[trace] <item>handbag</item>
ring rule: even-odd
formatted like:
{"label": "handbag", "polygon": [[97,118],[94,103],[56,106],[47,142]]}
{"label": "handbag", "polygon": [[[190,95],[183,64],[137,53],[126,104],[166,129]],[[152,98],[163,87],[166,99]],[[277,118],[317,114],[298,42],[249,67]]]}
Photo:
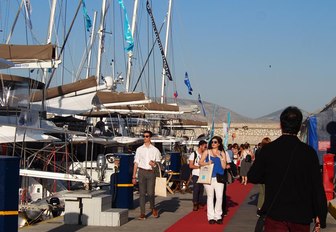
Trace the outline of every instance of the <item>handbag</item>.
{"label": "handbag", "polygon": [[258,220],[257,221],[255,228],[255,232],[263,232],[264,230],[264,226],[267,215],[270,211],[275,201],[276,200],[281,189],[283,184],[284,183],[288,173],[290,165],[292,161],[294,154],[295,149],[296,151],[297,144],[292,151],[291,154],[290,160],[285,173],[283,179],[277,192],[269,208],[266,213],[261,214]]}
{"label": "handbag", "polygon": [[156,196],[167,197],[167,179],[166,177],[162,177],[162,174],[160,165],[156,165],[158,166],[159,174],[159,175],[155,180],[155,194]]}
{"label": "handbag", "polygon": [[[197,179],[197,183],[206,184],[211,184],[212,176],[213,169],[214,165],[212,162],[211,164],[203,166],[200,167],[200,171],[198,181]],[[209,155],[209,159],[210,161],[210,157]]]}
{"label": "handbag", "polygon": [[217,173],[216,175],[216,179],[218,183],[223,183],[223,184],[227,183],[228,179],[228,175],[226,170],[225,169],[224,174],[221,174]]}
{"label": "handbag", "polygon": [[252,156],[249,154],[247,154],[245,158],[245,162],[251,163],[252,161]]}
{"label": "handbag", "polygon": [[224,174],[218,174],[217,172],[216,176],[217,182],[225,184],[225,183],[229,184],[233,183],[234,179],[233,175],[230,169],[225,169],[224,172]]}

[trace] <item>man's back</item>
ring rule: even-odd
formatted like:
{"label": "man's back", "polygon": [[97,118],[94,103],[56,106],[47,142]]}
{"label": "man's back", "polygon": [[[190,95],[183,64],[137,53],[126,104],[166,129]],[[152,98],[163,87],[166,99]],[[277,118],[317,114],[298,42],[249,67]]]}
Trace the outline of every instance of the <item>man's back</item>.
{"label": "man's back", "polygon": [[[261,211],[267,212],[267,215],[276,220],[290,221],[296,223],[308,224],[314,218],[318,215],[322,215],[326,216],[326,201],[322,183],[318,159],[314,150],[310,147],[299,140],[296,136],[290,135],[282,135],[281,137],[263,147],[258,155],[258,158],[248,174],[249,181],[253,183],[265,183],[265,201]],[[269,212],[266,211],[273,205]],[[283,181],[285,174],[286,176],[285,181]]]}

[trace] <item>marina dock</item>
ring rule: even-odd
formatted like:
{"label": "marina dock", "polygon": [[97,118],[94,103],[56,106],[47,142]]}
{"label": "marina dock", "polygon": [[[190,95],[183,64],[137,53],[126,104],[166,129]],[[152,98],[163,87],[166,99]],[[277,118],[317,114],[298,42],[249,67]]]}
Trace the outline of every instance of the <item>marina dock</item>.
{"label": "marina dock", "polygon": [[[129,210],[128,216],[129,220],[127,223],[119,227],[102,227],[92,226],[70,225],[64,225],[63,216],[58,217],[53,219],[19,229],[19,232],[92,232],[97,231],[101,232],[114,231],[126,231],[139,232],[145,231],[156,232],[167,231],[169,227],[169,231],[185,231],[185,229],[180,227],[174,227],[173,225],[189,214],[204,214],[206,207],[196,212],[192,211],[192,193],[181,193],[169,194],[166,198],[162,197],[156,197],[156,205],[159,210],[160,216],[159,218],[155,218],[148,214],[146,220],[142,221],[138,220],[139,212],[139,196],[135,191],[134,196],[134,209]],[[209,225],[205,215],[204,217],[204,221],[198,222],[205,225],[200,230],[204,231],[204,227],[208,228],[207,231],[214,231],[241,232],[254,231],[255,224],[258,218],[256,214],[256,196],[258,192],[258,186],[252,186],[252,190],[248,193],[246,198],[237,206],[237,210],[229,210],[228,215],[224,219],[224,225]],[[324,232],[329,232],[336,231],[336,220],[328,213],[327,224],[327,228],[321,230]],[[146,212],[149,213],[149,208]],[[239,184],[238,182],[233,184]]]}

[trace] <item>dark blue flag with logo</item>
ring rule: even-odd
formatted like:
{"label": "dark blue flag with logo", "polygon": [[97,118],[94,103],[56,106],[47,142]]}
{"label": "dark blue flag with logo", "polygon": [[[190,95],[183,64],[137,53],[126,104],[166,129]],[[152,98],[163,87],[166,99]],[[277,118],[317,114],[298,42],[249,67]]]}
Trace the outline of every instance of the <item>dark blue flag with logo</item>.
{"label": "dark blue flag with logo", "polygon": [[188,75],[187,71],[186,73],[185,71],[185,77],[184,82],[188,89],[188,92],[191,96],[192,94],[193,89],[192,89]]}

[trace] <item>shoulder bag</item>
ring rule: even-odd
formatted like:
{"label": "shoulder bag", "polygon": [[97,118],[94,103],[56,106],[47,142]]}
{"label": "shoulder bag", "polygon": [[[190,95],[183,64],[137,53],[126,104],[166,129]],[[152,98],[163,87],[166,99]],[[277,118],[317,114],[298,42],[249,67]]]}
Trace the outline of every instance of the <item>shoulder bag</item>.
{"label": "shoulder bag", "polygon": [[[200,168],[199,179],[198,177],[197,183],[206,184],[211,184],[212,174],[214,165],[212,162],[211,164],[202,166]],[[209,154],[209,161],[211,160]]]}
{"label": "shoulder bag", "polygon": [[157,165],[158,167],[159,176],[156,177],[155,182],[155,194],[156,196],[167,197],[167,191],[166,187],[167,183],[167,179],[166,177],[162,177],[161,166],[159,165]]}

